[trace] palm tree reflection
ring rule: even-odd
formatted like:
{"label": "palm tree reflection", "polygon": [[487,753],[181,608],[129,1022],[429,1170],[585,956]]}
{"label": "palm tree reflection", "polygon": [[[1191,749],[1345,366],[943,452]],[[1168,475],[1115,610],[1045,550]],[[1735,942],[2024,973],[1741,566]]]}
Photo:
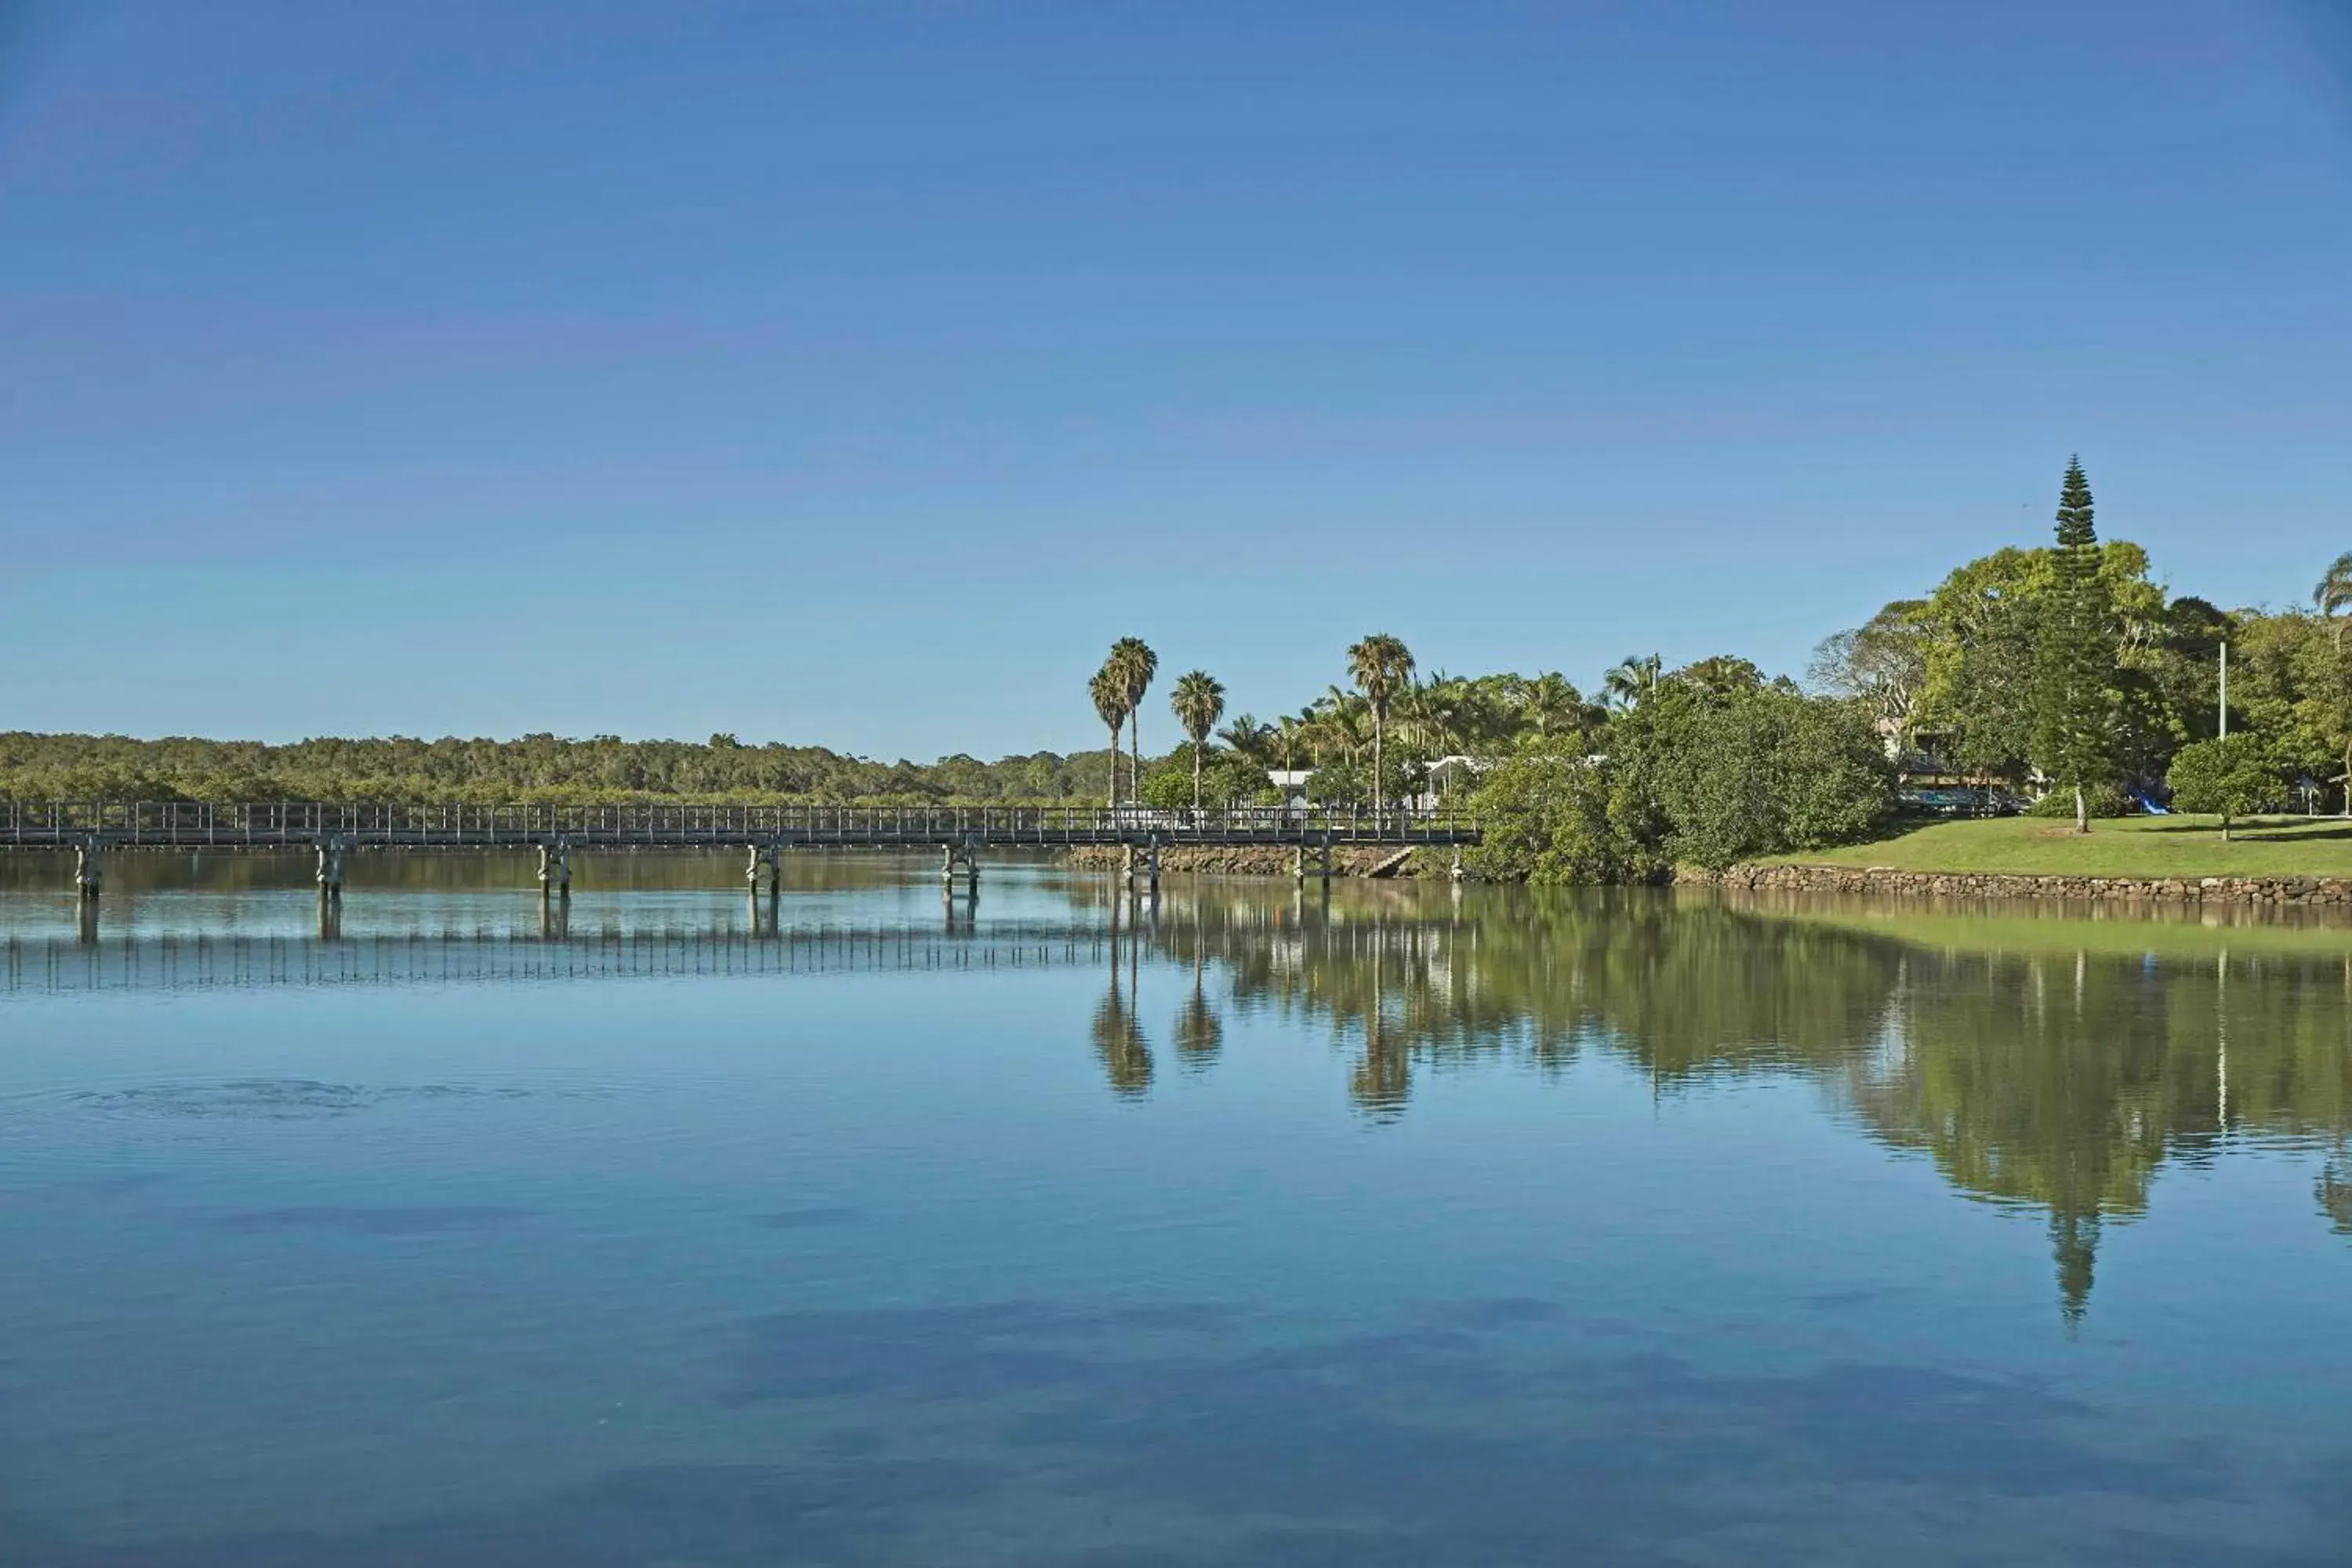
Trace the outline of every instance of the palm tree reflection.
{"label": "palm tree reflection", "polygon": [[1150,1091],[1155,1070],[1152,1056],[1133,1005],[1138,972],[1139,939],[1124,943],[1128,970],[1126,994],[1122,996],[1120,900],[1113,896],[1109,932],[1109,985],[1107,996],[1095,1009],[1090,1029],[1093,1045],[1112,1090],[1122,1097],[1139,1097]]}
{"label": "palm tree reflection", "polygon": [[1213,1063],[1223,1047],[1223,1026],[1222,1016],[1208,1002],[1204,991],[1204,952],[1197,942],[1192,943],[1192,988],[1189,996],[1180,1007],[1173,1026],[1173,1037],[1181,1065],[1190,1072],[1202,1072]]}

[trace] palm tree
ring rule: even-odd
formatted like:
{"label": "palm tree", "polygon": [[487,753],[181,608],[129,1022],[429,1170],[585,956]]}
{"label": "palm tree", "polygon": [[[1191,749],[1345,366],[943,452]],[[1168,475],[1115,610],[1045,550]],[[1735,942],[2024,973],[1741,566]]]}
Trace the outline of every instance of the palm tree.
{"label": "palm tree", "polygon": [[2347,552],[2337,558],[2329,567],[2314,589],[2313,603],[2323,617],[2331,617],[2352,605],[2352,552]]}
{"label": "palm tree", "polygon": [[1349,673],[1370,710],[1373,726],[1373,788],[1376,820],[1383,806],[1381,774],[1384,723],[1390,702],[1411,680],[1415,665],[1411,652],[1400,639],[1386,634],[1370,634],[1348,649]]}
{"label": "palm tree", "polygon": [[1648,656],[1629,656],[1604,677],[1602,690],[1609,705],[1622,710],[1629,710],[1655,689],[1662,668],[1661,657],[1654,653]]}
{"label": "palm tree", "polygon": [[1140,799],[1139,715],[1142,700],[1157,672],[1157,654],[1139,637],[1128,637],[1119,638],[1111,647],[1106,668],[1115,672],[1122,686],[1130,730],[1130,791],[1134,798]]}
{"label": "palm tree", "polygon": [[1727,696],[1743,691],[1753,691],[1763,684],[1762,671],[1751,661],[1736,656],[1717,655],[1698,660],[1678,671],[1675,679],[1712,696]]}
{"label": "palm tree", "polygon": [[1124,684],[1108,663],[1089,680],[1088,690],[1098,717],[1108,727],[1110,738],[1108,806],[1116,808],[1118,802],[1118,734],[1128,714]]}
{"label": "palm tree", "polygon": [[1528,679],[1514,680],[1511,697],[1520,721],[1546,738],[1581,731],[1586,727],[1588,706],[1573,684],[1556,670]]}
{"label": "palm tree", "polygon": [[1312,703],[1303,716],[1304,728],[1316,767],[1321,767],[1327,760],[1327,752],[1336,751],[1341,759],[1352,764],[1360,760],[1370,715],[1369,706],[1362,697],[1335,686]]}
{"label": "palm tree", "polygon": [[1298,715],[1284,715],[1278,721],[1274,739],[1279,747],[1285,772],[1296,772],[1297,749],[1305,742],[1312,713],[1303,711]]}
{"label": "palm tree", "polygon": [[1276,742],[1277,732],[1275,727],[1259,721],[1251,714],[1244,713],[1218,732],[1217,738],[1223,740],[1234,752],[1263,766]]}
{"label": "palm tree", "polygon": [[[2333,621],[2338,612],[2352,606],[2352,552],[2345,552],[2332,563],[2314,588],[2313,603],[2323,618]],[[2346,814],[2352,816],[2352,737],[2347,737],[2344,758]],[[2336,622],[2334,636],[2339,663],[2344,651],[2346,622]]]}
{"label": "palm tree", "polygon": [[1207,672],[1195,669],[1178,678],[1171,690],[1171,708],[1193,746],[1193,811],[1200,810],[1202,763],[1207,743],[1224,708],[1224,688]]}

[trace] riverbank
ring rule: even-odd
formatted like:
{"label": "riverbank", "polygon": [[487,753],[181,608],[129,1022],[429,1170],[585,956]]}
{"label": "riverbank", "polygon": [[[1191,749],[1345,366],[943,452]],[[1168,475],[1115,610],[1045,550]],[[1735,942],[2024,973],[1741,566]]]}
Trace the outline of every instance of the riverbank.
{"label": "riverbank", "polygon": [[2281,876],[2116,877],[2011,873],[1908,871],[1887,866],[1856,867],[1815,863],[1781,863],[1736,867],[1718,874],[1688,868],[1677,873],[1677,882],[1756,891],[1995,900],[2047,900],[2088,902],[2125,901],[2308,906],[2352,905],[2352,877]]}

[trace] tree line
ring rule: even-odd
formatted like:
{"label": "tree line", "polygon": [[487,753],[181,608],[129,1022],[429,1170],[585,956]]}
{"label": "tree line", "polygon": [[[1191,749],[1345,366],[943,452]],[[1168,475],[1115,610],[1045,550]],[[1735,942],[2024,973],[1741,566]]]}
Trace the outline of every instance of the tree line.
{"label": "tree line", "polygon": [[[1719,868],[1746,858],[1857,842],[1883,830],[1896,813],[1902,775],[2041,795],[2036,811],[2089,821],[2164,800],[2223,820],[2332,795],[2352,806],[2352,552],[2329,567],[2306,609],[2223,611],[2204,598],[2168,595],[2138,544],[2099,540],[2090,480],[2077,458],[2063,473],[2052,544],[2003,549],[1957,568],[1926,597],[1899,600],[1820,646],[1802,686],[1727,653],[1668,670],[1656,654],[1626,658],[1588,696],[1560,673],[1418,677],[1415,658],[1397,637],[1375,633],[1347,650],[1347,681],[1270,723],[1244,713],[1219,731],[1223,689],[1201,670],[1181,679],[1171,702],[1188,742],[1147,773],[1134,728],[1157,661],[1139,638],[1120,639],[1092,683],[1097,712],[1115,739],[1126,724],[1130,755],[1124,795],[1115,775],[1108,797],[1167,806],[1268,798],[1265,770],[1307,771],[1307,796],[1329,805],[1460,800],[1486,830],[1473,867],[1491,878],[1601,883],[1658,880],[1681,863]],[[2234,651],[2224,704],[2223,645]]]}
{"label": "tree line", "polygon": [[[1393,634],[1368,634],[1335,662],[1339,679],[1290,713],[1227,716],[1225,686],[1202,668],[1175,678],[1168,700],[1180,744],[1152,755],[1141,725],[1160,660],[1141,637],[1120,637],[1087,685],[1108,744],[1099,752],[886,763],[806,746],[527,735],[518,740],[317,739],[292,744],[0,733],[0,798],[269,799],[574,803],[641,801],[923,804],[1138,802],[1161,809],[1280,802],[1271,773],[1302,775],[1307,798],[1329,807],[1439,804],[1476,813],[1486,831],[1475,868],[1496,878],[1617,882],[1867,838],[1895,816],[1901,773],[2048,791],[2042,808],[2088,820],[2130,808],[2134,795],[2233,816],[2345,792],[2352,751],[2352,553],[2329,567],[2306,610],[2223,609],[2158,584],[2139,545],[2098,539],[2088,478],[2074,461],[2063,477],[2053,544],[2000,550],[1958,567],[1924,597],[1901,599],[1820,646],[1803,685],[1726,653],[1669,669],[1655,653],[1625,658],[1586,692],[1559,671],[1463,676],[1430,669]],[[2231,649],[2225,741],[2220,669],[2223,644]]]}
{"label": "tree line", "polygon": [[929,763],[873,761],[812,746],[744,743],[720,733],[706,741],[572,739],[542,733],[515,739],[317,739],[282,745],[185,738],[139,740],[123,737],[0,732],[0,799],[313,800],[488,804],[617,804],[646,800],[723,804],[921,804],[1079,801],[1101,798],[1110,767],[1106,754],[1041,752],[987,762],[960,754]]}

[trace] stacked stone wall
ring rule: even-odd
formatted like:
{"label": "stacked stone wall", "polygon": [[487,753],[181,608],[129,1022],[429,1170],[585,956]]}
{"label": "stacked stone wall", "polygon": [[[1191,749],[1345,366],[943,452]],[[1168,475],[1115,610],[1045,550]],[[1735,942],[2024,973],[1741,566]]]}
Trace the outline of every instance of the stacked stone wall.
{"label": "stacked stone wall", "polygon": [[2305,905],[2352,905],[2352,879],[2308,877],[2107,877],[1906,871],[1895,868],[1801,864],[1743,865],[1719,874],[1685,869],[1676,880],[1748,889],[1972,899],[2042,899],[2080,901],[2162,901],[2197,903]]}

